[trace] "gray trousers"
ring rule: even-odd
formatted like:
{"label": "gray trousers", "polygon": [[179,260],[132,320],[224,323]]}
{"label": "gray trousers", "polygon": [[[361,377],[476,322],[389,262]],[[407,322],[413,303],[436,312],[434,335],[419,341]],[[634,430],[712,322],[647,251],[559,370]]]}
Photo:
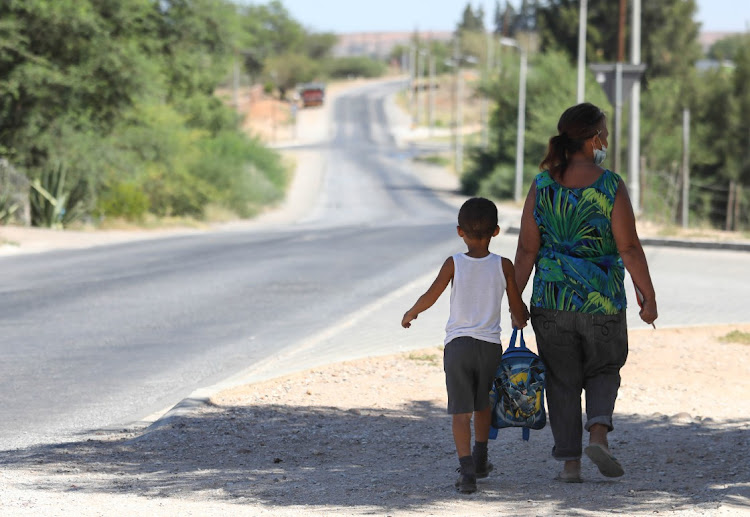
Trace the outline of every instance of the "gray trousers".
{"label": "gray trousers", "polygon": [[[553,457],[559,460],[576,460],[581,457],[583,428],[588,431],[593,424],[603,424],[613,431],[612,417],[620,381],[620,370],[627,358],[628,346],[626,315],[624,311],[615,315],[598,315],[576,312],[551,310],[531,307],[531,321],[536,337],[539,354],[546,367],[546,391],[549,419],[554,439]],[[584,428],[582,422],[581,394],[585,390],[587,420]]]}

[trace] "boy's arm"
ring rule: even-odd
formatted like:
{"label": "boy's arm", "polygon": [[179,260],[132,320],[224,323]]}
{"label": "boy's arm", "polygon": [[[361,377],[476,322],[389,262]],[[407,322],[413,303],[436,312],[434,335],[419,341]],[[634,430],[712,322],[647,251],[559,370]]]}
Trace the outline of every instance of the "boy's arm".
{"label": "boy's arm", "polygon": [[432,306],[438,299],[450,282],[454,274],[454,265],[453,258],[449,257],[442,266],[436,278],[428,289],[404,315],[401,323],[404,328],[409,328],[412,320],[416,319],[419,314]]}
{"label": "boy's arm", "polygon": [[520,291],[516,282],[515,270],[512,262],[503,256],[502,261],[503,271],[506,281],[506,288],[513,326],[516,328],[522,328],[526,326],[529,316],[528,310],[522,299]]}

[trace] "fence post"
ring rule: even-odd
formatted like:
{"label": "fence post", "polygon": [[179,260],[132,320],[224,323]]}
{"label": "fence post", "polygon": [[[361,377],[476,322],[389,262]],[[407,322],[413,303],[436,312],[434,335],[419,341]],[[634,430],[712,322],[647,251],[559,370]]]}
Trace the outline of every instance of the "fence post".
{"label": "fence post", "polygon": [[689,162],[689,139],[690,133],[689,129],[690,119],[690,109],[683,109],[683,141],[682,164],[682,209],[681,220],[683,229],[688,227],[689,205],[689,191],[690,185]]}
{"label": "fence post", "polygon": [[728,194],[726,210],[726,214],[725,231],[732,231],[734,228],[734,223],[733,219],[734,213],[736,190],[736,185],[734,180],[730,180]]}

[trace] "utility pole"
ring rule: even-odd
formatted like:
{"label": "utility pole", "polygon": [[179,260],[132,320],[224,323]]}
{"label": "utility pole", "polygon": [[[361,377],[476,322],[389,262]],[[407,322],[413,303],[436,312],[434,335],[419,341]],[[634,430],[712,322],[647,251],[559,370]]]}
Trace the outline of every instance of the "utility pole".
{"label": "utility pole", "polygon": [[462,104],[464,80],[462,70],[460,64],[457,68],[458,73],[457,80],[457,109],[456,107],[457,131],[455,163],[456,171],[459,176],[463,173],[463,113]]}
{"label": "utility pole", "polygon": [[580,0],[579,21],[578,57],[578,61],[577,70],[578,74],[577,81],[577,103],[582,103],[585,98],[585,71],[586,49],[587,17],[587,0]]}
{"label": "utility pole", "polygon": [[412,124],[414,123],[415,93],[415,88],[414,90],[415,82],[416,68],[415,64],[416,58],[416,54],[417,50],[413,42],[410,46],[409,69],[410,74],[409,77],[409,103],[410,113],[412,117]]}
{"label": "utility pole", "polygon": [[527,63],[527,51],[519,45],[520,57],[520,76],[519,83],[518,120],[516,154],[516,164],[514,194],[514,198],[516,202],[520,202],[522,198],[524,155],[526,95]]}
{"label": "utility pole", "polygon": [[416,85],[416,113],[415,124],[417,127],[420,125],[422,117],[422,82],[424,63],[424,56],[423,51],[421,48],[417,50],[416,57],[416,66],[417,70],[416,74],[417,78]]}
{"label": "utility pole", "polygon": [[[486,150],[489,145],[489,126],[488,107],[489,101],[488,96],[485,92],[482,96],[480,103],[481,142],[481,148]],[[492,64],[493,60],[494,44],[492,32],[488,31],[486,35],[486,61],[484,69],[484,85],[486,89],[492,76]]]}
{"label": "utility pole", "polygon": [[[631,92],[630,112],[628,174],[630,195],[634,213],[638,216],[642,209],[641,199],[640,166],[640,79],[634,82]],[[640,65],[641,61],[641,0],[633,0],[632,17],[631,61],[632,65]]]}
{"label": "utility pole", "polygon": [[622,105],[623,101],[622,96],[622,64],[624,60],[625,25],[626,13],[626,4],[627,0],[619,0],[618,50],[618,55],[615,70],[616,91],[615,96],[615,114],[614,165],[614,170],[619,173],[621,170],[621,154],[622,144],[621,140],[622,114]]}
{"label": "utility pole", "polygon": [[618,38],[618,53],[617,62],[623,63],[625,59],[624,53],[625,47],[625,31],[626,9],[627,0],[619,0],[619,15]]}
{"label": "utility pole", "polygon": [[457,32],[454,41],[453,62],[455,69],[455,86],[453,96],[454,101],[453,106],[454,109],[453,114],[454,115],[453,124],[454,166],[456,173],[460,175],[462,171],[463,151],[460,130],[460,124],[459,120],[462,118],[461,105],[461,100],[460,95],[462,94],[461,73],[460,36]]}
{"label": "utility pole", "polygon": [[428,99],[429,105],[428,121],[429,127],[429,133],[431,137],[434,131],[435,113],[435,86],[436,64],[434,55],[430,53],[429,58],[429,95]]}
{"label": "utility pole", "polygon": [[690,185],[689,162],[690,111],[689,109],[683,109],[683,125],[682,132],[683,138],[682,161],[682,182],[681,213],[681,221],[683,229],[688,227],[689,207],[689,191]]}

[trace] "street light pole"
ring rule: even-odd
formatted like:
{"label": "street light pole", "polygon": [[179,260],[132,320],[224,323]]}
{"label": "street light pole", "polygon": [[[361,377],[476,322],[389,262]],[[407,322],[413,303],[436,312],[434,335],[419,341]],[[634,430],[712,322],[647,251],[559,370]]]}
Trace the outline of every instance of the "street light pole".
{"label": "street light pole", "polygon": [[[631,201],[635,214],[639,215],[641,211],[640,158],[640,79],[634,83],[631,93],[630,108],[628,175]],[[641,64],[641,0],[634,0],[632,11],[631,62],[636,65]]]}
{"label": "street light pole", "polygon": [[583,103],[585,96],[585,70],[586,48],[587,18],[587,0],[579,0],[581,1],[579,13],[579,28],[578,51],[578,65],[577,90],[577,103]]}

